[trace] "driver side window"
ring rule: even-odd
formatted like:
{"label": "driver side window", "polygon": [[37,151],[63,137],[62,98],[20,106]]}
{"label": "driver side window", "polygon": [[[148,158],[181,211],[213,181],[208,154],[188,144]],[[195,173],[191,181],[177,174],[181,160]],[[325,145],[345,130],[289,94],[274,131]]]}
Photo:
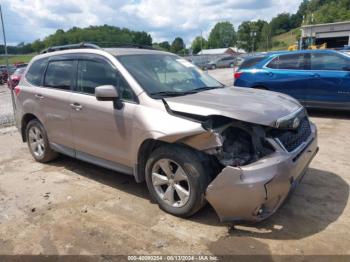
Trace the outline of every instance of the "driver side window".
{"label": "driver side window", "polygon": [[94,95],[96,86],[107,85],[112,85],[117,87],[120,96],[122,100],[135,101],[135,96],[131,89],[125,80],[116,69],[112,67],[109,63],[101,61],[85,60],[81,60],[78,62],[77,85],[77,91],[82,93]]}

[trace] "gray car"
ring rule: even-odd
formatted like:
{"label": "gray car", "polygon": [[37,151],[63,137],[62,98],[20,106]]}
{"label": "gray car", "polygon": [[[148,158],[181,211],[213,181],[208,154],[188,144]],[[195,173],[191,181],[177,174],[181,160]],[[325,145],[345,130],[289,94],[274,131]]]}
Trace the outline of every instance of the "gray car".
{"label": "gray car", "polygon": [[47,162],[56,158],[60,153],[133,176],[137,182],[146,182],[150,194],[163,210],[176,216],[187,217],[201,209],[208,201],[213,207],[222,221],[246,220],[259,222],[274,213],[302,178],[310,162],[318,151],[316,126],[310,122],[303,107],[294,99],[286,95],[267,91],[225,87],[187,61],[171,53],[137,48],[122,48],[102,49],[96,46],[86,44],[52,48],[33,58],[19,84],[14,90],[16,107],[16,122],[24,142],[28,143],[29,150],[36,161]]}
{"label": "gray car", "polygon": [[208,69],[225,68],[232,68],[234,67],[236,62],[236,58],[232,56],[224,56],[211,61],[205,65],[205,68]]}

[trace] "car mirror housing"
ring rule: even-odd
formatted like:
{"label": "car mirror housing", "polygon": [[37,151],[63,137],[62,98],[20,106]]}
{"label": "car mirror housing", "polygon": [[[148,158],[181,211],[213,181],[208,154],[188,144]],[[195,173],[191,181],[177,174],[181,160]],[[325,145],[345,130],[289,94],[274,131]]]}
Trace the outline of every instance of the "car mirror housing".
{"label": "car mirror housing", "polygon": [[103,85],[95,88],[95,96],[98,101],[113,101],[119,98],[119,96],[118,91],[116,87],[112,85]]}

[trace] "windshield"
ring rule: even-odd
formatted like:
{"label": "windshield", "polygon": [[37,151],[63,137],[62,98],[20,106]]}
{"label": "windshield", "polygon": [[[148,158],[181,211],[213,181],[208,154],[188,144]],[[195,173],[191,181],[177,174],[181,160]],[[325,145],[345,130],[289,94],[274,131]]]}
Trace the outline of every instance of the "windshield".
{"label": "windshield", "polygon": [[143,54],[141,55],[133,55],[117,56],[118,59],[125,67],[142,87],[148,95],[155,98],[159,98],[168,96],[183,95],[197,92],[215,88],[223,87],[223,85],[202,71],[186,60],[174,55],[160,54]]}

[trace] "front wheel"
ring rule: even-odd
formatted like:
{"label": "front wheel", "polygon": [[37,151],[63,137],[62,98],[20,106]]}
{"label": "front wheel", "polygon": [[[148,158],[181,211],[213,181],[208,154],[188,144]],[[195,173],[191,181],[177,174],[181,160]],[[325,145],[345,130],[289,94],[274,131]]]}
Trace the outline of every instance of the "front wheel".
{"label": "front wheel", "polygon": [[158,148],[152,153],[146,164],[146,181],[148,189],[153,199],[155,199],[161,209],[171,214],[182,217],[186,217],[192,215],[206,204],[204,194],[209,181],[208,177],[197,155],[192,151],[183,147],[170,145]]}

